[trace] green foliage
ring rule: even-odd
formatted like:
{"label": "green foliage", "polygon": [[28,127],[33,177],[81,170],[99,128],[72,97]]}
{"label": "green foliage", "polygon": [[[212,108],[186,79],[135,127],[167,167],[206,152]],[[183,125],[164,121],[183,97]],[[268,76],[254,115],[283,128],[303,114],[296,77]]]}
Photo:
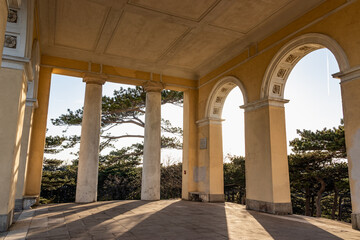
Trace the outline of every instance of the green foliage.
{"label": "green foliage", "polygon": [[346,157],[346,151],[343,122],[338,128],[318,130],[314,132],[309,130],[297,131],[300,137],[290,141],[290,145],[295,153],[289,155],[289,168],[291,188],[291,194],[294,213],[312,216],[316,215],[349,222],[350,218],[351,208],[345,206],[339,202],[350,202],[350,193],[348,177],[348,168],[344,158]]}
{"label": "green foliage", "polygon": [[236,202],[238,203],[245,204],[245,185],[246,187],[245,178],[245,158],[241,156],[234,156],[228,155],[227,158],[231,161],[228,163],[224,163],[223,168],[224,166],[224,189],[226,201]]}
{"label": "green foliage", "polygon": [[181,197],[182,185],[182,163],[177,163],[179,164],[175,164],[167,166],[161,166],[161,184],[160,193],[161,199],[172,199],[179,198]]}
{"label": "green foliage", "polygon": [[80,137],[75,135],[71,135],[73,136],[46,136],[45,146],[44,153],[51,154],[55,154],[59,153],[64,150],[67,149],[74,147],[80,140]]}
{"label": "green foliage", "polygon": [[51,203],[74,202],[75,198],[76,181],[77,167],[76,163],[69,165],[62,165],[63,161],[54,159],[44,159],[42,179],[41,192],[42,199],[41,203]]}

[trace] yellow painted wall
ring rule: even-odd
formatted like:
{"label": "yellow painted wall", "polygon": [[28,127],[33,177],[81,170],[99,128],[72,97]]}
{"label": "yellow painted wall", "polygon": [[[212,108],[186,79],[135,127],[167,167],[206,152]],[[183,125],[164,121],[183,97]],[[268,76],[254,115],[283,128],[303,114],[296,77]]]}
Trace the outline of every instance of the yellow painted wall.
{"label": "yellow painted wall", "polygon": [[76,77],[82,77],[84,72],[93,73],[99,73],[104,74],[108,77],[106,81],[117,83],[125,84],[129,84],[139,86],[143,85],[145,82],[150,80],[163,82],[165,84],[165,88],[178,91],[185,91],[189,89],[193,89],[197,88],[197,81],[189,79],[187,79],[171,76],[155,74],[148,72],[140,71],[132,69],[125,68],[106,65],[103,65],[92,63],[89,64],[88,62],[70,59],[57,57],[43,55],[41,59],[42,65],[52,67],[53,69],[53,73],[56,74],[66,75]]}
{"label": "yellow painted wall", "polygon": [[[291,40],[306,33],[321,33],[329,36],[339,43],[348,57],[351,66],[355,66],[360,64],[360,55],[354,49],[360,49],[360,43],[355,39],[360,39],[360,25],[358,19],[358,14],[360,11],[360,2],[356,1],[346,5],[346,0],[335,0],[331,1],[327,1],[287,26],[258,43],[258,52],[255,56],[248,58],[242,54],[204,76],[199,81],[200,86],[199,99],[199,118],[203,118],[205,109],[200,106],[204,102],[210,92],[213,85],[224,76],[232,75],[238,77],[243,83],[248,93],[249,103],[259,99],[261,86],[265,71],[270,62],[273,57],[282,46]],[[226,71],[231,67],[237,66],[234,70]]]}
{"label": "yellow painted wall", "polygon": [[182,174],[182,199],[188,199],[188,193],[197,191],[197,185],[194,181],[194,169],[197,165],[197,152],[198,148],[197,141],[197,127],[195,123],[196,119],[197,108],[195,103],[197,102],[197,90],[188,90],[184,92],[183,115],[183,151]]}
{"label": "yellow painted wall", "polygon": [[359,72],[358,78],[351,81],[345,82],[341,84],[341,88],[342,96],[344,119],[345,127],[345,136],[347,151],[347,155],[349,166],[349,173],[351,177],[350,185],[352,200],[352,207],[353,213],[360,214],[360,149],[360,79]]}
{"label": "yellow painted wall", "polygon": [[0,194],[0,215],[7,214],[13,209],[14,205],[15,191],[17,179],[19,161],[21,144],[21,137],[24,115],[27,83],[23,70],[19,70],[4,68],[0,68],[0,82],[1,86],[0,91],[0,124],[5,127],[0,128],[0,154],[1,152],[0,162],[1,166],[0,171]]}
{"label": "yellow painted wall", "polygon": [[272,177],[271,152],[270,138],[269,113],[269,108],[261,108],[253,111],[245,112],[245,146],[246,158],[245,162],[246,180],[246,198],[262,201],[272,202],[273,198],[272,184],[273,186]]}
{"label": "yellow painted wall", "polygon": [[223,168],[223,163],[222,140],[222,124],[209,124],[209,136],[210,136],[208,145],[209,151],[209,181],[210,185],[209,192],[211,194],[224,194]]}

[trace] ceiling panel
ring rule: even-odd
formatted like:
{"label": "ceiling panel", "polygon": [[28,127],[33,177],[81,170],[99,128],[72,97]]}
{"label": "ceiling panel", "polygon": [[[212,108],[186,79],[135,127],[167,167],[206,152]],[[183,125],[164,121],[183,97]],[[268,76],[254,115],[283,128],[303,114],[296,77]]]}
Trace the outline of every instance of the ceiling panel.
{"label": "ceiling panel", "polygon": [[95,47],[105,18],[107,13],[107,8],[101,5],[83,0],[58,0],[56,3],[55,44],[65,46],[86,50],[93,50]]}
{"label": "ceiling panel", "polygon": [[198,66],[202,64],[207,59],[212,57],[218,53],[229,44],[238,39],[238,35],[222,34],[221,32],[211,31],[209,29],[199,32],[182,47],[168,63],[171,65],[184,67],[194,69]]}
{"label": "ceiling panel", "polygon": [[158,11],[177,16],[185,18],[192,20],[198,20],[219,1],[217,0],[160,0],[130,0],[129,3],[139,6]]}
{"label": "ceiling panel", "polygon": [[40,39],[42,54],[136,69],[143,71],[151,71],[181,77],[195,79],[205,74],[239,54],[252,44],[256,44],[267,36],[277,31],[326,0],[313,0],[309,1],[299,0],[39,0]]}
{"label": "ceiling panel", "polygon": [[184,25],[169,21],[164,20],[164,18],[147,16],[137,13],[129,12],[125,12],[122,17],[118,26],[105,52],[107,54],[149,61],[154,61],[161,57],[172,44],[179,38],[188,31],[188,27]]}
{"label": "ceiling panel", "polygon": [[240,1],[232,1],[233,3],[226,9],[225,9],[221,15],[211,22],[212,25],[224,28],[229,29],[243,33],[246,33],[261,23],[290,1],[291,0],[242,0]]}

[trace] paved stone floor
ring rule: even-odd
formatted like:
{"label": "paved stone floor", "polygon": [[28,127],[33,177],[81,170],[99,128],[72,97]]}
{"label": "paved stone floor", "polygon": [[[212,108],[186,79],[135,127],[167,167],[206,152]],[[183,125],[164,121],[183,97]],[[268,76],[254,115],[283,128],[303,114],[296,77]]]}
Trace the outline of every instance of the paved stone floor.
{"label": "paved stone floor", "polygon": [[119,201],[99,202],[88,204],[62,204],[44,205],[37,208],[25,211],[18,215],[16,223],[11,227],[9,232],[0,234],[0,240],[27,239],[119,239],[130,240],[143,239],[192,239],[196,240],[205,239],[289,239],[293,240],[298,239],[360,239],[360,231],[353,230],[349,224],[342,223],[325,219],[319,219],[295,215],[289,216],[278,216],[246,210],[244,206],[231,203],[204,203],[175,200],[167,200],[154,202],[138,201]]}

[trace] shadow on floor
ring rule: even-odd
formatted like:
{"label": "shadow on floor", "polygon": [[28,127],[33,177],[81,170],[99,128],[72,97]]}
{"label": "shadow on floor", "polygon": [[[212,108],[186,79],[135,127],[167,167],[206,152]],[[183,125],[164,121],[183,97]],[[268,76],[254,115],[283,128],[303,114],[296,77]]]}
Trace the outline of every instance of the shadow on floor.
{"label": "shadow on floor", "polygon": [[[350,226],[340,226],[336,223],[332,224],[313,225],[300,218],[292,217],[282,217],[246,210],[244,206],[230,203],[206,203],[175,200],[149,201],[119,201],[99,202],[87,204],[65,204],[47,205],[28,211],[23,212],[7,237],[11,238],[19,235],[23,239],[71,239],[111,239],[134,240],[144,239],[149,240],[153,239],[160,240],[165,239],[178,240],[194,239],[198,240],[239,239],[274,239],[278,240],[287,239],[360,239],[360,233],[353,231]],[[338,237],[325,230],[329,230],[344,238]]]}
{"label": "shadow on floor", "polygon": [[313,239],[339,240],[342,239],[316,226],[309,223],[303,223],[299,221],[293,221],[285,219],[279,218],[275,215],[266,214],[253,211],[248,211],[265,230],[270,234],[273,239],[278,240],[289,240],[287,239],[295,240],[302,239],[306,240]]}

